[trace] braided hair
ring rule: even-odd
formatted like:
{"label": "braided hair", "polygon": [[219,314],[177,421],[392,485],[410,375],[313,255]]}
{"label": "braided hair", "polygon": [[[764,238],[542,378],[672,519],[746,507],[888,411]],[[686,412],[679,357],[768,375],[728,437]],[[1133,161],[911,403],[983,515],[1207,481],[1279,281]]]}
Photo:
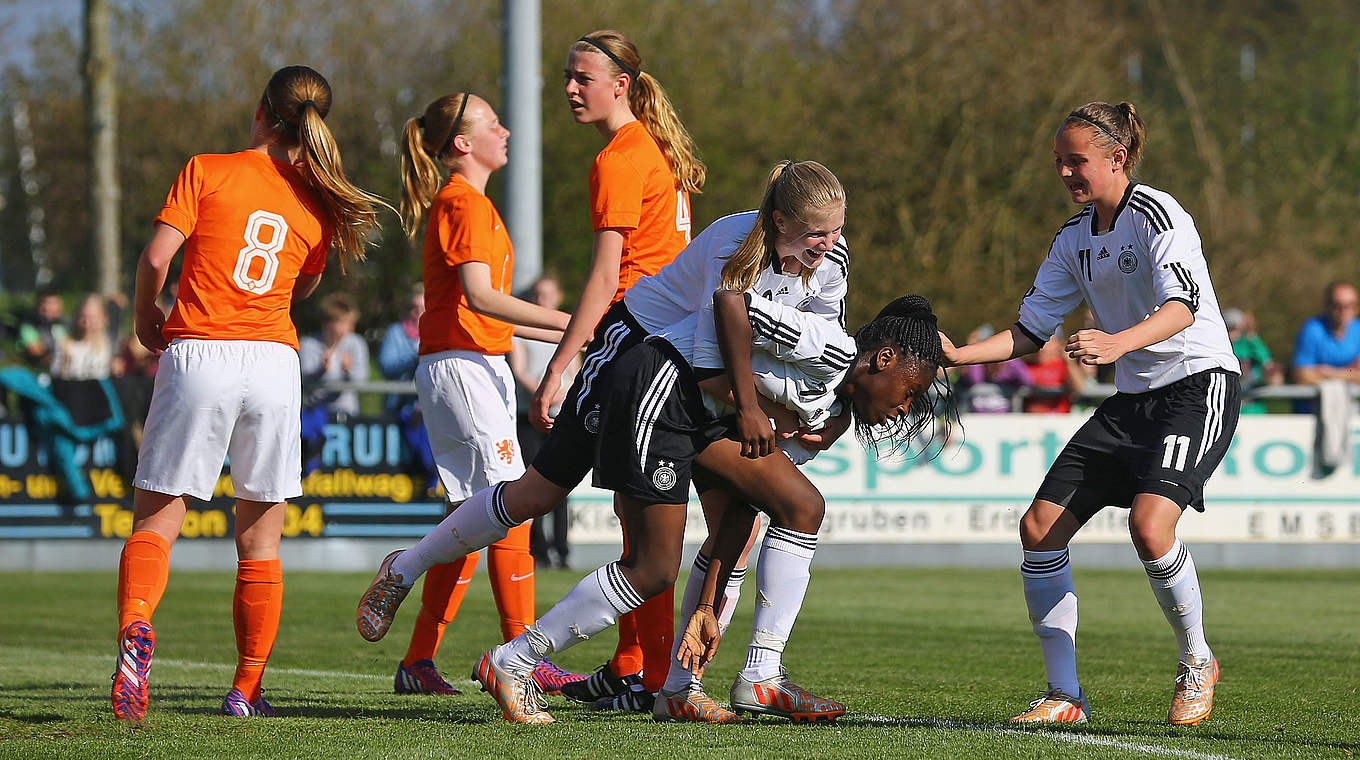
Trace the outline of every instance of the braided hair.
{"label": "braided hair", "polygon": [[[887,346],[895,348],[901,357],[911,357],[917,362],[917,371],[934,377],[929,391],[912,398],[905,415],[881,425],[873,425],[855,416],[854,423],[857,436],[866,447],[881,457],[880,444],[888,443],[887,456],[904,448],[924,433],[930,432],[920,450],[937,454],[941,447],[930,445],[934,440],[937,427],[947,441],[954,424],[958,422],[958,412],[952,388],[946,375],[939,372],[944,356],[935,315],[928,300],[919,295],[912,294],[899,297],[883,307],[875,318],[858,329],[854,336],[859,356],[863,357]],[[937,421],[935,413],[937,402],[943,411]]]}

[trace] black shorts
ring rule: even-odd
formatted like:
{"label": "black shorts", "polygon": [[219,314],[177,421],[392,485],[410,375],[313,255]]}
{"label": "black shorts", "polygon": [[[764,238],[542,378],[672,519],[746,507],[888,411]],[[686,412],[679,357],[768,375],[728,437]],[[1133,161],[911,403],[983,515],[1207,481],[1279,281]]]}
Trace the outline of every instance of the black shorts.
{"label": "black shorts", "polygon": [[1197,373],[1164,387],[1139,394],[1118,393],[1102,403],[1059,454],[1035,496],[1062,506],[1084,523],[1106,506],[1130,507],[1136,494],[1151,493],[1166,497],[1181,506],[1203,511],[1203,487],[1228,451],[1237,424],[1239,407],[1239,375],[1219,369]]}
{"label": "black shorts", "polygon": [[692,369],[672,345],[662,338],[650,337],[620,355],[615,361],[602,408],[593,484],[650,504],[683,504],[687,502],[694,458],[726,430],[706,409]]}
{"label": "black shorts", "polygon": [[593,465],[604,397],[614,361],[625,351],[641,342],[647,333],[630,313],[623,302],[619,301],[608,310],[596,329],[595,337],[588,346],[580,371],[565,397],[562,407],[532,464],[545,478],[564,488],[571,489],[580,483]]}

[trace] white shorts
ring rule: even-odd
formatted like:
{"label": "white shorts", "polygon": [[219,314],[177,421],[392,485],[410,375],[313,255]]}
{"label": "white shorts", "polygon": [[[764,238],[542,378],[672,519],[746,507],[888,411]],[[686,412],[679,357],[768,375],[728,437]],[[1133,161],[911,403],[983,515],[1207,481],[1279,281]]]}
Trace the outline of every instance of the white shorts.
{"label": "white shorts", "polygon": [[491,485],[519,478],[525,471],[517,437],[514,381],[505,356],[457,350],[421,356],[414,378],[424,421],[441,482],[451,502],[460,501]]}
{"label": "white shorts", "polygon": [[212,497],[226,456],[230,457],[232,481],[236,498],[264,502],[278,502],[301,495],[300,369],[297,352],[286,344],[264,341],[175,339],[160,358],[134,480],[137,488],[175,496],[189,495],[205,501]]}

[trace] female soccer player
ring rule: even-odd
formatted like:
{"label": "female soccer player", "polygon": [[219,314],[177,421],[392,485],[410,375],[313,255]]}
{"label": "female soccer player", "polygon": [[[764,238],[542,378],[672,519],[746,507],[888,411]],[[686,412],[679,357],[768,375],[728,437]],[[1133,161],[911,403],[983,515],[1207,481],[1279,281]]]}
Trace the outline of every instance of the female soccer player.
{"label": "female soccer player", "polygon": [[1002,361],[1036,351],[1084,298],[1094,314],[1096,327],[1077,331],[1067,342],[1067,353],[1087,366],[1115,364],[1117,394],[1104,402],[1058,456],[1021,521],[1024,591],[1034,631],[1040,638],[1049,689],[1013,722],[1085,722],[1090,708],[1077,677],[1075,647],[1078,608],[1066,547],[1083,524],[1108,504],[1128,508],[1131,537],[1156,597],[1180,644],[1180,663],[1168,720],[1174,724],[1195,724],[1209,715],[1219,669],[1203,633],[1201,596],[1193,559],[1174,531],[1186,506],[1203,512],[1203,487],[1229,448],[1238,417],[1239,366],[1231,349],[1193,220],[1173,197],[1134,180],[1145,141],[1145,127],[1131,103],[1092,102],[1073,111],[1061,123],[1054,142],[1054,164],[1071,200],[1086,206],[1062,226],[1021,305],[1018,322],[1010,328],[976,344],[945,347],[946,360],[955,365]]}
{"label": "female soccer player", "polygon": [[[657,79],[641,71],[641,57],[632,42],[615,30],[599,30],[581,38],[569,48],[565,71],[565,95],[576,122],[593,126],[609,140],[593,162],[589,176],[591,220],[595,231],[592,262],[586,285],[558,348],[531,403],[529,419],[542,429],[553,428],[525,478],[539,495],[554,495],[551,507],[583,479],[591,465],[598,414],[593,381],[602,363],[646,334],[623,324],[622,310],[600,319],[640,277],[660,271],[690,241],[689,193],[700,191],[706,170],[696,156],[692,141]],[[577,697],[592,700],[626,693],[638,670],[648,671],[642,659],[651,659],[650,677],[658,689],[669,659],[673,622],[673,601],[668,594],[641,612],[635,625],[622,624],[619,651]],[[563,413],[553,422],[546,413],[561,384],[562,373],[594,332],[596,337],[589,347],[584,369],[570,391]],[[413,551],[395,558],[395,572],[414,581],[428,564]],[[540,672],[545,690],[557,691],[569,674]],[[363,637],[374,640],[382,635],[360,612],[358,623]]]}
{"label": "female soccer player", "polygon": [[[304,66],[288,66],[273,74],[255,110],[249,149],[232,154],[195,156],[182,170],[156,219],[154,235],[139,259],[135,296],[136,332],[141,343],[161,356],[135,478],[133,530],[122,552],[118,582],[119,660],[113,679],[112,704],[118,720],[141,721],[148,706],[147,681],[156,639],[150,620],[167,584],[169,551],[186,515],[186,497],[211,498],[227,454],[236,498],[235,538],[239,557],[234,605],[238,666],[221,711],[228,715],[271,716],[275,713],[261,695],[260,680],[277,632],[282,600],[282,576],[278,552],[287,499],[300,495],[300,381],[297,333],[290,319],[290,306],[316,289],[332,246],[338,250],[342,267],[363,258],[367,235],[376,225],[377,199],[351,184],[343,174],[338,148],[324,121],[333,99],[323,76]],[[174,308],[167,319],[156,304],[171,261],[183,244],[186,253]]]}
{"label": "female soccer player", "polygon": [[[371,640],[381,637],[391,623],[396,607],[418,575],[435,562],[446,562],[502,537],[507,529],[524,520],[545,514],[577,484],[593,464],[594,434],[599,429],[600,409],[582,413],[586,403],[600,395],[621,347],[635,345],[649,333],[663,335],[687,353],[694,340],[697,316],[721,282],[725,261],[749,239],[751,255],[742,256],[739,272],[772,270],[770,279],[783,282],[770,288],[772,296],[789,300],[839,325],[845,291],[845,247],[838,243],[846,201],[840,183],[826,168],[814,162],[784,162],[771,173],[760,211],[730,216],[707,228],[676,260],[655,277],[642,279],[612,310],[549,436],[549,441],[567,439],[578,441],[576,446],[557,445],[552,455],[541,454],[521,479],[471,496],[469,503],[410,549],[383,566],[359,605],[360,631]],[[804,520],[815,531],[821,517],[819,496]],[[762,318],[762,338],[769,343],[779,322]],[[797,346],[798,331],[791,326],[777,333]],[[767,419],[761,416],[768,447],[775,438]],[[793,274],[778,274],[787,260],[796,264]],[[668,650],[659,671],[663,680],[671,658]],[[794,490],[788,498],[805,498],[808,494]],[[837,357],[843,367],[849,365],[849,355]]]}
{"label": "female soccer player", "polygon": [[[508,133],[486,100],[466,92],[444,96],[430,103],[420,117],[409,119],[404,126],[401,176],[403,224],[408,235],[415,236],[428,209],[421,261],[427,308],[419,320],[420,344],[415,380],[431,448],[451,512],[472,493],[525,471],[516,440],[513,382],[506,358],[513,335],[556,342],[570,315],[512,297],[513,249],[504,223],[484,190],[491,173],[508,163]],[[407,653],[398,667],[393,686],[397,693],[459,694],[439,674],[433,661],[447,624],[455,617],[479,558],[476,553],[430,568],[422,594],[422,603]],[[506,640],[517,634],[534,619],[534,565],[529,550],[529,526],[526,522],[489,548],[490,579]]]}
{"label": "female soccer player", "polygon": [[[474,675],[496,699],[506,719],[533,724],[553,721],[541,710],[529,675],[540,658],[582,642],[675,580],[683,539],[686,505],[675,497],[687,495],[691,466],[700,466],[726,481],[746,502],[771,513],[772,522],[762,552],[761,575],[774,579],[767,597],[769,611],[756,624],[775,661],[775,675],[755,683],[740,676],[733,687],[734,709],[782,715],[798,720],[829,720],[845,712],[845,706],[815,697],[789,681],[777,662],[803,599],[824,505],[815,488],[786,456],[742,457],[743,442],[723,437],[732,427],[706,411],[693,370],[672,344],[654,335],[619,358],[605,399],[595,484],[617,491],[624,509],[633,516],[635,554],[630,563],[612,562],[581,581],[566,597],[517,638],[483,655]],[[820,343],[821,353],[790,360],[818,373],[812,377],[849,404],[863,429],[882,427],[899,444],[931,423],[931,406],[923,394],[934,382],[941,355],[939,335],[927,311],[894,302],[852,339],[840,332],[840,339]],[[797,324],[810,316],[786,307],[781,325]],[[750,309],[749,335],[759,324],[758,312]],[[796,343],[804,343],[816,330],[804,330]],[[728,364],[736,377],[750,369]]]}

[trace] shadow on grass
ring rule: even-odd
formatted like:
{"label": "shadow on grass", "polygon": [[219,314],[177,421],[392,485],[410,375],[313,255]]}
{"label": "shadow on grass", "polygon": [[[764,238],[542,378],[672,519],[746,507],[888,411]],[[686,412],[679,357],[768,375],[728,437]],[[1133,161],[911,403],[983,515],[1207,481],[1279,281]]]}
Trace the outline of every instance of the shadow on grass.
{"label": "shadow on grass", "polygon": [[41,724],[64,721],[69,718],[63,715],[52,713],[31,713],[29,714],[6,711],[0,711],[0,719],[7,719],[29,724]]}

